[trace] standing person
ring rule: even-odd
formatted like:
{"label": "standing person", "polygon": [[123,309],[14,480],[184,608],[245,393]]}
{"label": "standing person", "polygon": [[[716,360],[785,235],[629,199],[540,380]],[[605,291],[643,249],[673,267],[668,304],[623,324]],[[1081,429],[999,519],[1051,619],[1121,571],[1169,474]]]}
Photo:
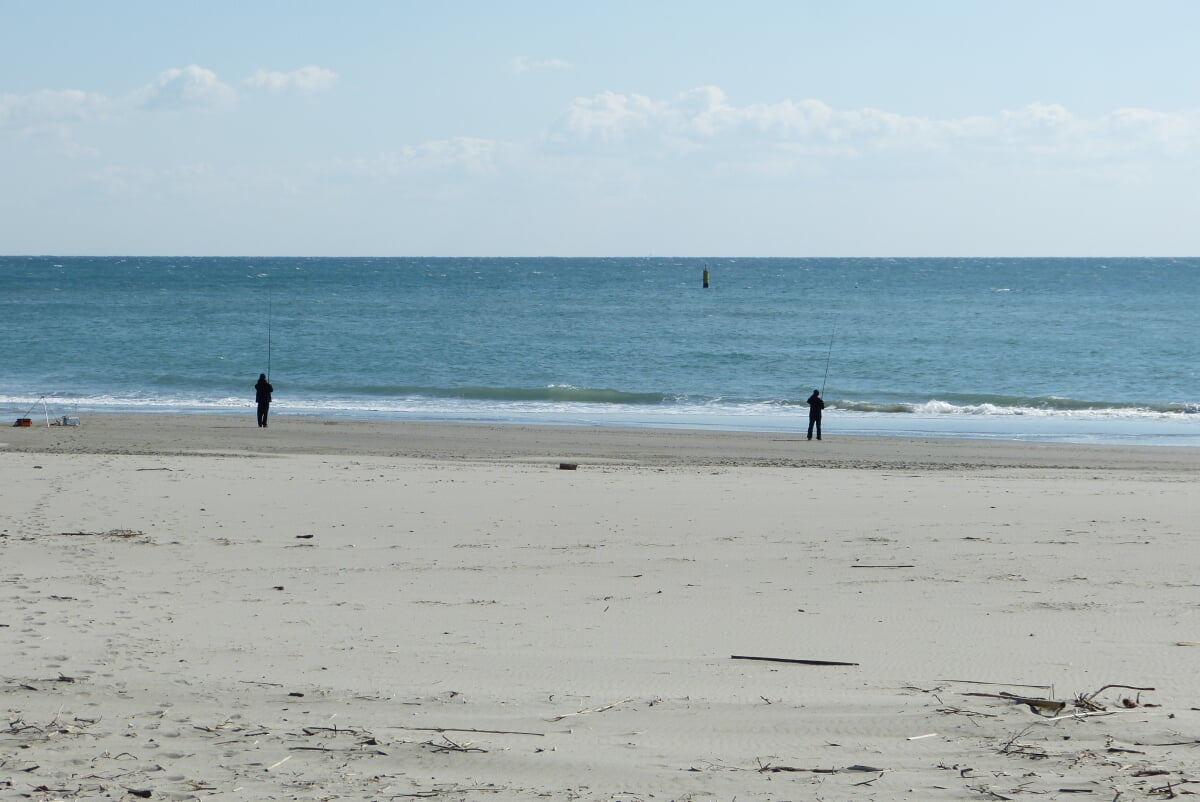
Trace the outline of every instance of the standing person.
{"label": "standing person", "polygon": [[258,381],[254,387],[256,392],[257,412],[258,426],[261,428],[266,428],[269,408],[272,398],[273,387],[268,381],[265,374],[260,374]]}
{"label": "standing person", "polygon": [[821,430],[822,412],[825,406],[825,402],[821,399],[819,390],[814,390],[812,394],[807,400],[809,408],[809,419],[807,440],[812,440],[813,436],[814,424],[816,429],[816,439],[821,441]]}

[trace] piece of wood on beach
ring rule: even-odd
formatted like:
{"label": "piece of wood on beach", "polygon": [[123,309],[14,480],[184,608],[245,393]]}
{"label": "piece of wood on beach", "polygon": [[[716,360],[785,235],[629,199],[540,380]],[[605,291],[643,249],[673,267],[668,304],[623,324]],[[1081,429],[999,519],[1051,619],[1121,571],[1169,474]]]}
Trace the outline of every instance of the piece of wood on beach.
{"label": "piece of wood on beach", "polygon": [[1067,702],[1054,700],[1020,696],[1004,692],[996,694],[977,692],[968,692],[961,694],[965,696],[995,698],[1029,706],[1032,712],[1038,713],[1042,712],[1059,713],[1066,707]]}
{"label": "piece of wood on beach", "polygon": [[292,756],[288,755],[270,766],[266,767],[264,770],[269,772],[277,768],[284,763],[290,760]]}
{"label": "piece of wood on beach", "polygon": [[[293,746],[288,748],[292,751],[312,751],[330,753],[345,753],[387,756],[388,753],[378,750],[366,750],[358,748],[337,748],[323,747],[301,746]],[[472,750],[475,751],[486,751],[484,750]]]}
{"label": "piece of wood on beach", "polygon": [[556,722],[571,716],[583,715],[587,714],[607,711],[620,705],[630,702],[630,698],[595,708],[581,710],[576,712],[559,715],[548,720],[552,722]]}
{"label": "piece of wood on beach", "polygon": [[906,564],[852,564],[851,568],[891,569],[914,568],[916,565]]}
{"label": "piece of wood on beach", "polygon": [[[1111,688],[1115,688],[1139,691],[1155,691],[1154,687],[1144,687],[1121,684],[1108,684],[1089,694],[1079,694],[1074,701],[1075,706],[1083,709],[1095,711],[1102,711],[1107,708],[1095,701],[1102,692]],[[1126,708],[1134,708],[1143,706],[1138,695],[1136,700],[1125,698],[1120,700],[1120,704]],[[1155,707],[1158,705],[1151,705],[1147,704],[1146,707]]]}
{"label": "piece of wood on beach", "polygon": [[60,536],[83,537],[102,537],[131,538],[145,536],[144,532],[138,530],[122,529],[114,529],[103,532],[90,532],[86,531],[64,532],[56,533]]}
{"label": "piece of wood on beach", "polygon": [[473,742],[465,741],[461,743],[454,741],[443,734],[441,742],[431,741],[421,743],[421,746],[429,747],[438,752],[456,752],[465,753],[470,752],[483,753],[487,753],[488,750],[473,745]]}
{"label": "piece of wood on beach", "polygon": [[783,772],[825,774],[854,773],[884,773],[885,769],[859,764],[838,768],[822,768],[798,767],[783,765],[775,765],[768,763],[763,763],[759,758],[757,771],[761,773],[779,773]]}
{"label": "piece of wood on beach", "polygon": [[559,463],[558,470],[577,470],[579,464],[575,463],[564,462]]}
{"label": "piece of wood on beach", "polygon": [[483,734],[492,734],[515,735],[544,737],[546,733],[518,731],[505,731],[481,729],[469,728],[452,728],[400,726],[396,728],[413,731],[424,731],[441,733],[452,732],[463,732]]}
{"label": "piece of wood on beach", "polygon": [[1106,710],[1086,712],[1082,712],[1075,710],[1070,713],[1059,715],[1043,719],[1047,722],[1069,719],[1080,719],[1092,717],[1105,717],[1127,713],[1140,712],[1133,710],[1114,710],[1110,711]]}
{"label": "piece of wood on beach", "polygon": [[853,662],[833,661],[809,659],[780,658],[772,657],[750,656],[740,655],[731,655],[730,659],[775,662],[820,666],[858,666],[860,663]]}
{"label": "piece of wood on beach", "polygon": [[1053,696],[1053,685],[1040,685],[1009,683],[1003,683],[983,681],[952,679],[937,680],[940,682],[950,682],[971,684],[1008,687],[1031,688],[1043,689],[1049,691],[1051,696]]}

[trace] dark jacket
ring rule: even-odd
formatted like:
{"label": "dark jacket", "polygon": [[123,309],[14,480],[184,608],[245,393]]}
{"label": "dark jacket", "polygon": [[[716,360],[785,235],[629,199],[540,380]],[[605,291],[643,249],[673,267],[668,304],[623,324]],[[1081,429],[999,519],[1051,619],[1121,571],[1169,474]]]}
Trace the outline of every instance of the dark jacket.
{"label": "dark jacket", "polygon": [[255,386],[256,394],[256,403],[261,404],[269,404],[272,399],[273,386],[264,378],[260,378]]}
{"label": "dark jacket", "polygon": [[806,400],[809,407],[809,414],[810,418],[819,419],[822,417],[822,411],[825,406],[824,400],[815,392]]}

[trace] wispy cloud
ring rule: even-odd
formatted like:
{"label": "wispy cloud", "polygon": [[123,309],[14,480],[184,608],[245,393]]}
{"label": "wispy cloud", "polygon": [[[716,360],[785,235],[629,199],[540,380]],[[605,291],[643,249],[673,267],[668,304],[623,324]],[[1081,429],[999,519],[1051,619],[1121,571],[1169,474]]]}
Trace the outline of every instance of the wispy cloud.
{"label": "wispy cloud", "polygon": [[213,71],[196,65],[190,65],[183,68],[172,68],[161,73],[155,81],[132,93],[129,98],[137,105],[148,109],[201,107],[206,108],[225,108],[234,104],[237,98],[236,90],[221,81]]}
{"label": "wispy cloud", "polygon": [[243,82],[250,88],[276,92],[314,93],[329,90],[337,81],[339,77],[336,72],[316,66],[308,66],[289,72],[283,72],[260,70]]}
{"label": "wispy cloud", "polygon": [[[42,90],[25,94],[0,94],[0,132],[37,133],[55,130],[63,133],[73,126],[125,116],[134,111],[151,112],[193,109],[223,111],[234,108],[243,97],[238,88],[224,81],[212,70],[196,65],[164,70],[152,81],[123,95],[113,96],[76,90]],[[275,92],[314,93],[330,89],[338,79],[336,72],[316,66],[310,66],[289,72],[260,71],[240,83],[245,89]]]}
{"label": "wispy cloud", "polygon": [[839,110],[818,99],[784,100],[767,104],[734,105],[717,86],[695,88],[665,101],[642,95],[607,92],[571,101],[563,116],[558,133],[579,142],[616,147],[638,145],[683,153],[703,148],[771,145],[793,151],[856,157],[887,151],[931,151],[949,148],[1031,155],[1054,155],[1071,159],[1096,158],[1137,152],[1169,156],[1200,150],[1200,111],[1167,113],[1138,109],[1118,109],[1096,118],[1080,117],[1058,104],[1032,103],[1021,108],[962,118],[928,118],[875,109]]}
{"label": "wispy cloud", "polygon": [[29,132],[51,126],[73,124],[101,117],[109,111],[112,102],[104,95],[74,90],[44,90],[23,95],[0,94],[0,130],[9,130]]}
{"label": "wispy cloud", "polygon": [[514,74],[520,75],[539,70],[559,70],[572,69],[574,65],[569,62],[558,58],[542,59],[535,59],[525,56],[519,56],[508,63],[508,70]]}

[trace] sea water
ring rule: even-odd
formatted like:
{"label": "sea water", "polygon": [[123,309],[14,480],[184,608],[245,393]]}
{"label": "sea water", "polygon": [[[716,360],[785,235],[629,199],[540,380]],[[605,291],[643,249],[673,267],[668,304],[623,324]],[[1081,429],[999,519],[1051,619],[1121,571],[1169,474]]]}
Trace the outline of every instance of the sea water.
{"label": "sea water", "polygon": [[1200,259],[320,258],[0,257],[0,315],[6,339],[0,367],[0,408],[10,416],[85,415],[90,412],[198,412],[252,415],[254,381],[267,371],[276,389],[272,414],[411,420],[799,431],[807,426],[807,395],[824,388],[826,440],[843,433],[1200,446]]}

